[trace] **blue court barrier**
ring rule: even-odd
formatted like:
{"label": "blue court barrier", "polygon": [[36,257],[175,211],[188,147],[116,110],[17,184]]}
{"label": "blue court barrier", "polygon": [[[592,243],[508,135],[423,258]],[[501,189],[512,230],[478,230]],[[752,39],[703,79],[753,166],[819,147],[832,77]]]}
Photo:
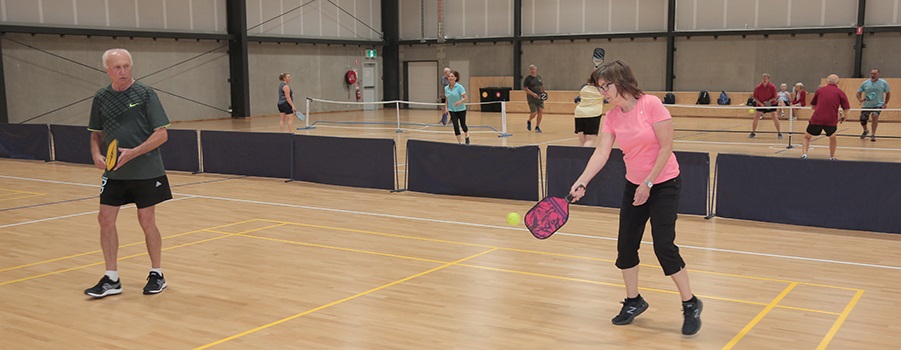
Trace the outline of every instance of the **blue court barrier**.
{"label": "blue court barrier", "polygon": [[87,130],[86,126],[53,125],[51,123],[50,127],[54,148],[54,160],[58,161],[81,164],[94,164],[90,149],[91,131]]}
{"label": "blue court barrier", "polygon": [[[679,163],[683,184],[680,201],[679,214],[709,215],[710,162],[709,154],[693,152],[674,152]],[[569,193],[572,185],[582,173],[595,148],[587,147],[561,146],[549,145],[547,149],[547,195],[562,197]],[[622,151],[618,149],[613,149],[605,166],[586,186],[586,194],[577,204],[616,208],[620,207],[626,182],[625,175],[626,171]]]}
{"label": "blue court barrier", "polygon": [[41,160],[47,161],[51,160],[50,143],[50,139],[48,125],[44,124],[16,124],[0,123],[0,157],[18,159]]}
{"label": "blue court barrier", "polygon": [[196,172],[200,172],[200,165],[198,141],[198,132],[194,130],[167,129],[168,140],[160,146],[160,150],[165,168],[169,170]]}
{"label": "blue court barrier", "polygon": [[280,178],[290,178],[292,165],[292,135],[287,133],[272,133],[201,130],[201,147],[203,158],[203,171],[209,173],[240,175]]}
{"label": "blue court barrier", "polygon": [[789,224],[893,233],[901,233],[901,217],[898,213],[901,206],[901,188],[897,185],[901,174],[901,164],[857,161],[833,161],[822,159],[798,159],[726,154],[717,156],[715,181],[716,185],[716,215],[722,217]]}
{"label": "blue court barrier", "polygon": [[294,140],[293,171],[291,179],[296,180],[335,185],[392,190],[396,189],[396,145],[393,139],[348,138],[321,136],[295,135]]}
{"label": "blue court barrier", "polygon": [[469,145],[413,140],[407,140],[407,189],[419,192],[523,200],[537,200],[539,196],[539,172],[540,150],[538,146],[504,147]]}

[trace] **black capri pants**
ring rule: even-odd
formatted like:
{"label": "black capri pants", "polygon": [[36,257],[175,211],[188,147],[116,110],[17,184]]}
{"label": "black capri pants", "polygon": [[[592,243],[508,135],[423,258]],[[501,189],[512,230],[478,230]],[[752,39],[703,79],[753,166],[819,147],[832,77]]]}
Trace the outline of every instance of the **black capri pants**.
{"label": "black capri pants", "polygon": [[461,111],[449,111],[454,129],[455,135],[461,135],[461,127],[463,132],[468,132],[468,127],[466,123],[466,110]]}
{"label": "black capri pants", "polygon": [[654,251],[665,275],[669,276],[678,272],[685,267],[685,263],[680,254],[679,249],[674,243],[675,235],[675,227],[682,183],[681,176],[677,177],[653,186],[648,201],[639,207],[632,204],[635,192],[638,186],[627,181],[625,188],[620,211],[620,222],[617,245],[618,253],[615,265],[621,269],[627,269],[637,266],[640,261],[638,252],[647,222],[650,218]]}

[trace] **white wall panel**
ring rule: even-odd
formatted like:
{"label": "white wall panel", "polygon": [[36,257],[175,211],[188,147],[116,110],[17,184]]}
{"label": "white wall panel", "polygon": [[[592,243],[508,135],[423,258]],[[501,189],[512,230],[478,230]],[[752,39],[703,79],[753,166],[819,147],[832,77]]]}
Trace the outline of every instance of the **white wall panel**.
{"label": "white wall panel", "polygon": [[897,0],[868,0],[866,6],[867,8],[867,12],[865,20],[868,25],[898,25],[899,16],[899,8],[901,8],[901,1]]}
{"label": "white wall panel", "polygon": [[793,27],[818,27],[822,25],[822,8],[825,3],[821,0],[791,0],[791,21],[790,25]]}
{"label": "white wall panel", "polygon": [[639,15],[638,22],[638,31],[666,31],[667,27],[667,20],[668,2],[660,0],[640,0],[638,4],[638,11]]}
{"label": "white wall panel", "polygon": [[[137,12],[138,10],[138,18],[141,28],[158,28],[167,29],[166,22],[166,10],[167,0],[142,0],[138,2]],[[169,0],[170,3],[176,1]]]}
{"label": "white wall panel", "polygon": [[74,13],[73,0],[41,0],[43,23],[50,23],[69,26],[75,25],[75,17]]}
{"label": "white wall panel", "polygon": [[109,1],[109,24],[111,27],[122,28],[138,28],[136,6],[136,1],[126,0],[119,1]]}
{"label": "white wall panel", "polygon": [[487,13],[486,0],[463,0],[465,8],[465,13],[464,32],[466,37],[487,37],[487,22],[488,18]]}
{"label": "white wall panel", "polygon": [[32,0],[5,0],[5,7],[6,11],[3,15],[3,20],[16,23],[41,23],[40,18],[40,5],[38,1]]}
{"label": "white wall panel", "polygon": [[108,26],[105,5],[105,0],[76,0],[75,12],[77,12],[78,26],[99,27]]}

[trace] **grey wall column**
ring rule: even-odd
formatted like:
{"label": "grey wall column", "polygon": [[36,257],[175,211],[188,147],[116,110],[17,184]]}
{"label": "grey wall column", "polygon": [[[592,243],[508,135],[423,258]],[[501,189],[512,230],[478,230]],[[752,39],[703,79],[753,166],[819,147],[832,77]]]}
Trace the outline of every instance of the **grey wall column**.
{"label": "grey wall column", "polygon": [[522,0],[514,0],[513,8],[514,12],[513,21],[514,19],[513,54],[513,90],[521,90],[522,72],[522,4]]}
{"label": "grey wall column", "polygon": [[397,0],[381,0],[382,29],[384,46],[383,45],[383,100],[387,101],[394,100],[400,100],[400,68],[399,47],[398,43],[399,37],[399,5]]}
{"label": "grey wall column", "polygon": [[[6,97],[6,87],[5,83],[4,70],[2,58],[2,45],[0,45],[0,123],[8,123],[9,119],[8,113],[8,109]],[[1,39],[0,43],[2,43]]]}
{"label": "grey wall column", "polygon": [[[862,78],[862,59],[863,49],[865,48],[864,39],[864,34],[862,31],[857,34],[855,44],[854,70],[853,77],[858,78]],[[866,11],[866,0],[858,0],[858,9],[857,24],[858,28],[864,28]]]}
{"label": "grey wall column", "polygon": [[674,73],[675,47],[675,22],[676,0],[669,0],[668,3],[666,50],[665,87],[665,91],[673,91],[674,87],[674,80],[675,78]]}
{"label": "grey wall column", "polygon": [[244,118],[250,116],[249,76],[248,59],[246,12],[246,2],[243,0],[227,0],[227,20],[228,32],[232,38],[229,41],[229,59],[231,106],[231,116],[235,118]]}

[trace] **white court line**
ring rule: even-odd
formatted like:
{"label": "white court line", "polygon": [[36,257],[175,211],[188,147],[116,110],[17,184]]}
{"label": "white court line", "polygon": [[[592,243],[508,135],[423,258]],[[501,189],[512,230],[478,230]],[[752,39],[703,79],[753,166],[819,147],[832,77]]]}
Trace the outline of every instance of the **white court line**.
{"label": "white court line", "polygon": [[[460,225],[474,227],[500,229],[519,231],[528,231],[523,228],[519,228],[454,221],[423,218],[340,209],[270,202],[220,197],[178,193],[172,193],[186,197],[174,199],[172,201],[195,198],[209,199],[236,202],[304,209],[362,215],[418,221]],[[816,262],[896,270],[901,270],[901,266],[878,265],[862,263],[784,255],[715,248],[683,245],[679,245],[680,248],[747,255]],[[89,214],[98,212],[97,211],[87,212],[6,225],[0,226],[2,228],[17,226]],[[555,233],[560,235],[583,238],[612,241],[617,238],[604,237],[562,232]],[[0,175],[1,177],[35,181],[87,186],[83,184],[5,176]],[[652,245],[652,242],[642,241],[646,245]]]}
{"label": "white court line", "polygon": [[[523,231],[528,232],[523,228],[515,228],[504,226],[481,224],[405,216],[340,209],[318,207],[290,204],[228,198],[220,197],[197,195],[190,195],[195,198],[199,198],[238,202],[256,204],[325,211],[390,218],[448,224],[452,224],[475,227]],[[680,248],[685,248],[709,251],[778,258],[857,266],[896,270],[901,270],[901,267],[897,266],[880,265],[833,260],[774,254],[705,247],[683,245],[679,245]],[[616,238],[595,236],[562,232],[559,232],[555,235],[560,235],[601,240],[616,241]],[[643,244],[652,246],[653,242],[642,241]]]}
{"label": "white court line", "polygon": [[[96,214],[100,210],[91,211],[79,213],[47,218],[40,219],[4,225],[0,225],[0,229],[5,228],[18,226],[49,221],[50,221],[91,214]],[[191,195],[185,195],[185,197],[179,198],[175,198],[169,201],[176,201],[190,198],[194,197]],[[136,207],[133,205],[127,205],[119,208],[127,209]]]}
{"label": "white court line", "polygon": [[28,181],[41,182],[70,185],[78,186],[91,187],[95,187],[99,188],[99,180],[97,184],[86,184],[70,182],[59,181],[30,178],[19,177],[13,176],[0,175],[0,178],[4,178],[11,179]]}

